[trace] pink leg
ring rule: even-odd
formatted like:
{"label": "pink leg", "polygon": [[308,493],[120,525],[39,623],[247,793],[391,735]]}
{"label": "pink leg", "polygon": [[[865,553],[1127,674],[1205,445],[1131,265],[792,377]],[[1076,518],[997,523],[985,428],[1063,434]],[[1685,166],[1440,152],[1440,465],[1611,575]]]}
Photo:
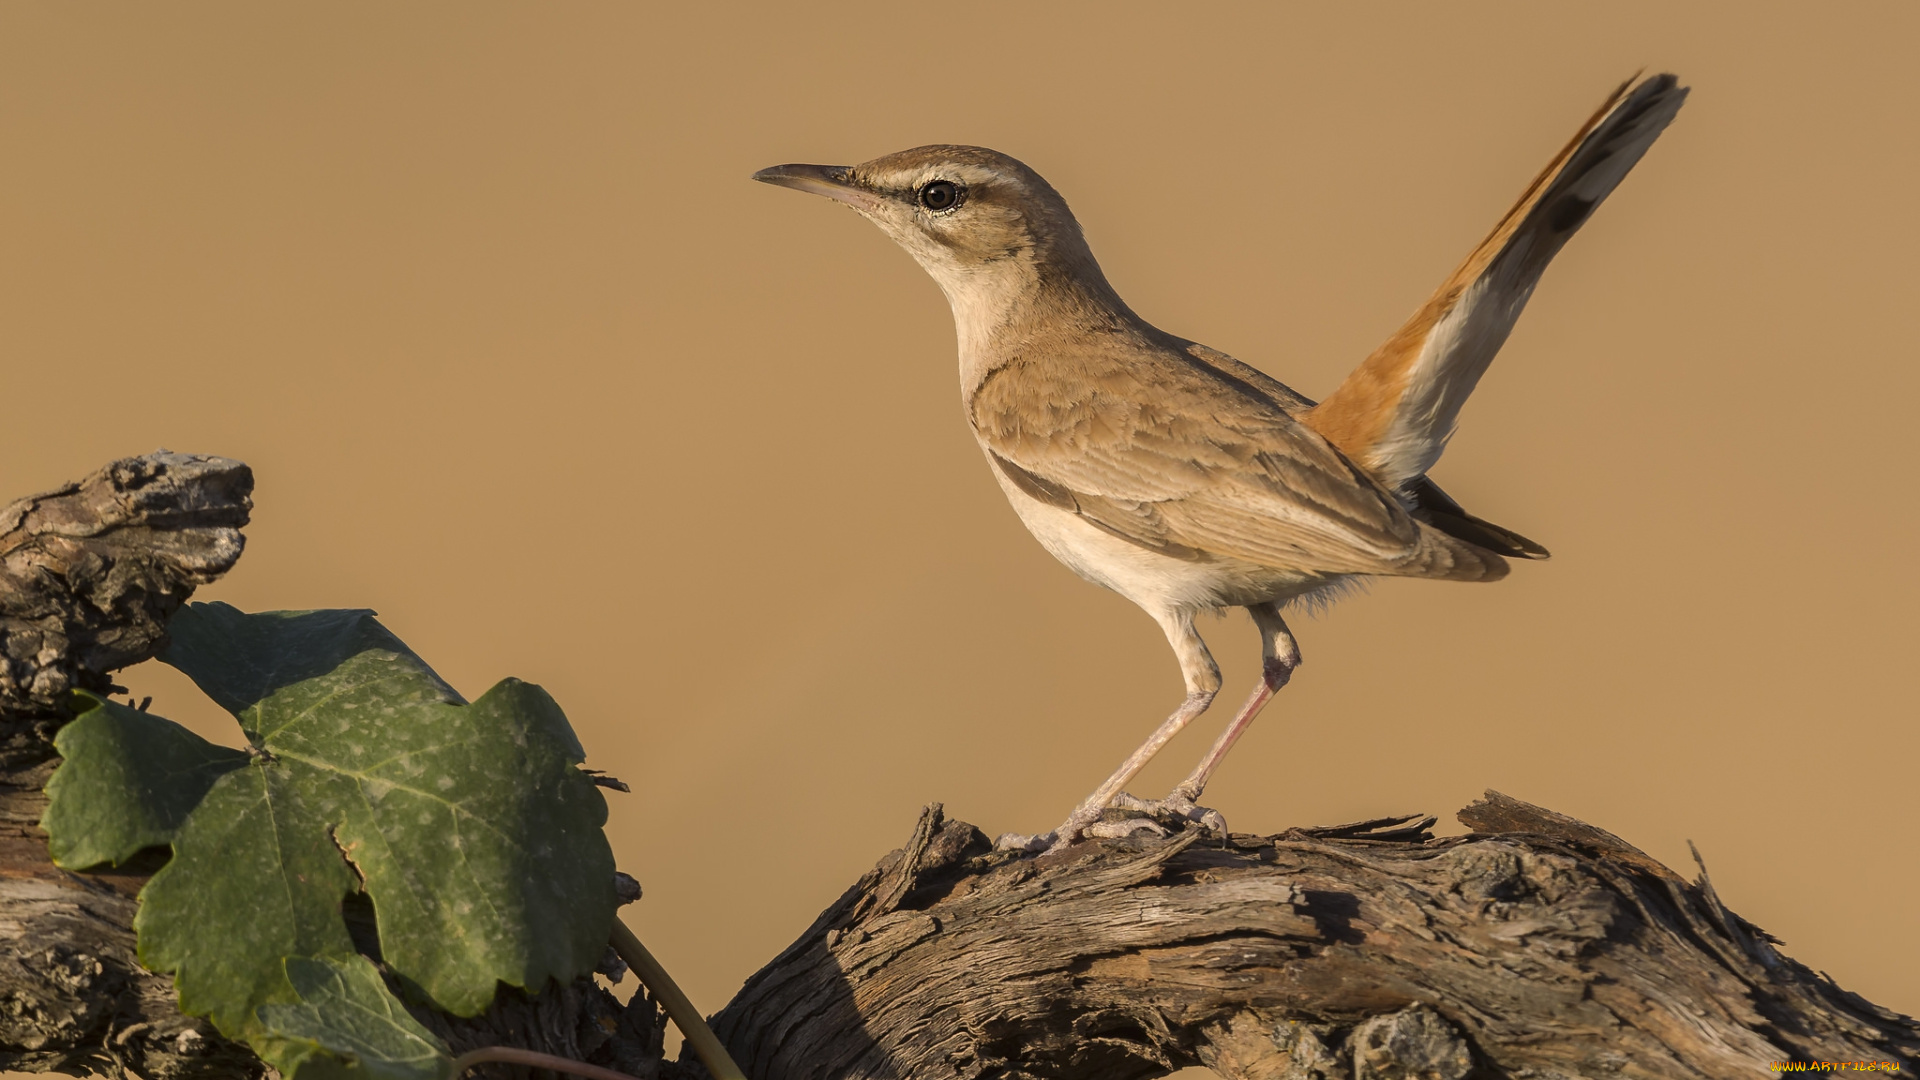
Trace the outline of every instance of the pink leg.
{"label": "pink leg", "polygon": [[1218,691],[1190,692],[1179,708],[1098,788],[1083,801],[1055,833],[1054,847],[1070,843],[1089,825],[1099,818],[1102,812],[1149,761],[1191,721],[1207,709]]}
{"label": "pink leg", "polygon": [[1209,707],[1222,684],[1218,669],[1194,628],[1191,613],[1168,613],[1158,618],[1179,660],[1188,692],[1183,702],[1121,766],[1071,813],[1066,821],[1051,834],[1029,837],[1011,833],[1001,836],[995,843],[1001,849],[1055,849],[1074,842],[1151,759],[1189,723]]}
{"label": "pink leg", "polygon": [[1262,635],[1263,651],[1263,670],[1261,680],[1229,726],[1214,743],[1195,770],[1174,789],[1174,796],[1190,802],[1199,799],[1212,775],[1222,760],[1275,693],[1288,682],[1300,659],[1299,648],[1274,603],[1248,607]]}

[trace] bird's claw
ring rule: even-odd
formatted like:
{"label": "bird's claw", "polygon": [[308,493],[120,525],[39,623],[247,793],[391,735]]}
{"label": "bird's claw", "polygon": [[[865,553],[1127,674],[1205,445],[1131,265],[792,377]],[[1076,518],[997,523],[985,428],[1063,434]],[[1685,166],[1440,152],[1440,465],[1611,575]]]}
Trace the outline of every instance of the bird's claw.
{"label": "bird's claw", "polygon": [[1086,836],[1119,839],[1143,832],[1159,837],[1168,836],[1168,830],[1150,817],[1134,817],[1116,821],[1100,821],[1089,826],[1083,831]]}
{"label": "bird's claw", "polygon": [[1021,851],[1038,853],[1049,849],[1056,841],[1056,833],[1030,835],[1007,832],[999,836],[994,842],[994,851]]}
{"label": "bird's claw", "polygon": [[1223,835],[1227,834],[1227,824],[1223,816],[1216,810],[1198,805],[1183,791],[1177,788],[1161,800],[1145,800],[1124,792],[1115,797],[1109,807],[1145,814],[1152,818],[1171,818],[1195,823]]}
{"label": "bird's claw", "polygon": [[995,839],[994,850],[1040,853],[1060,850],[1082,837],[1120,839],[1143,833],[1164,837],[1174,831],[1168,826],[1178,823],[1194,823],[1224,836],[1228,826],[1219,811],[1196,805],[1184,791],[1176,789],[1164,799],[1149,801],[1124,793],[1118,794],[1098,816],[1084,817],[1085,810],[1078,812],[1059,828],[1050,833],[1034,835],[1006,833]]}

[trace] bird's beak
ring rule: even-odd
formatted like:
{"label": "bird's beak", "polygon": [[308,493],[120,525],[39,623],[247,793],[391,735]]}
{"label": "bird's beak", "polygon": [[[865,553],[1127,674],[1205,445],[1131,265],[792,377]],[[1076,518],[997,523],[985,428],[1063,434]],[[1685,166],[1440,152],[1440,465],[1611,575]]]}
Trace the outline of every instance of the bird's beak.
{"label": "bird's beak", "polygon": [[878,195],[853,183],[851,179],[852,171],[851,167],[802,164],[786,164],[763,169],[753,174],[752,180],[821,195],[847,204],[858,210],[866,211],[877,208],[881,200]]}

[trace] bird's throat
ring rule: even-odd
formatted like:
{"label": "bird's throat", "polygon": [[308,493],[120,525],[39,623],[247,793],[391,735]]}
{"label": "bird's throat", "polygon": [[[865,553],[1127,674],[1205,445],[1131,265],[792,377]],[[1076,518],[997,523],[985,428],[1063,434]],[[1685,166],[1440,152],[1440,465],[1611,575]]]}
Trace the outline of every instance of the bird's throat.
{"label": "bird's throat", "polygon": [[1140,321],[1095,270],[1093,275],[1060,275],[1034,263],[1010,260],[973,269],[951,269],[933,274],[949,301],[955,321],[962,388],[968,395],[988,373],[1020,354],[1036,350],[1071,353],[1080,337],[1107,334]]}

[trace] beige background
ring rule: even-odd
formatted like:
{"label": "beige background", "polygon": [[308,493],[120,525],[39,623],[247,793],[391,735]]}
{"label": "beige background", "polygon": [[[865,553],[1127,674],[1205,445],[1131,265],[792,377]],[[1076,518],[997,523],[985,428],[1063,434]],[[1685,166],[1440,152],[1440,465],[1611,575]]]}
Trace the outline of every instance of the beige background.
{"label": "beige background", "polygon": [[[1117,288],[1147,317],[1321,395],[1426,296],[1614,83],[1642,66],[1678,71],[1696,92],[1674,127],[1561,257],[1473,404],[1438,477],[1473,510],[1544,541],[1556,556],[1488,587],[1390,581],[1299,628],[1308,665],[1226,764],[1209,798],[1242,831],[1459,807],[1490,786],[1605,826],[1688,873],[1695,840],[1729,903],[1842,984],[1897,1010],[1920,1011],[1920,863],[1913,838],[1915,598],[1914,420],[1920,5],[1871,5],[1307,5],[401,5],[8,6],[0,10],[0,304],[8,423],[0,432],[0,496],[21,496],[154,446],[243,458],[259,476],[249,551],[231,579],[201,594],[249,608],[369,606],[470,695],[511,674],[554,691],[600,766],[632,782],[610,825],[621,863],[646,884],[637,926],[710,1011],[939,801],[989,831],[1050,828],[1179,698],[1177,668],[1150,620],[1053,563],[1017,524],[978,458],[957,409],[951,322],[936,287],[876,229],[824,201],[748,183],[754,168],[787,161],[852,162],[928,141],[980,142],[1026,159],[1069,196]],[[165,715],[227,731],[182,680],[150,664],[123,680]],[[1208,631],[1237,699],[1255,672],[1255,635],[1239,614]],[[1217,715],[1178,742],[1137,787],[1159,795],[1225,722]]]}

